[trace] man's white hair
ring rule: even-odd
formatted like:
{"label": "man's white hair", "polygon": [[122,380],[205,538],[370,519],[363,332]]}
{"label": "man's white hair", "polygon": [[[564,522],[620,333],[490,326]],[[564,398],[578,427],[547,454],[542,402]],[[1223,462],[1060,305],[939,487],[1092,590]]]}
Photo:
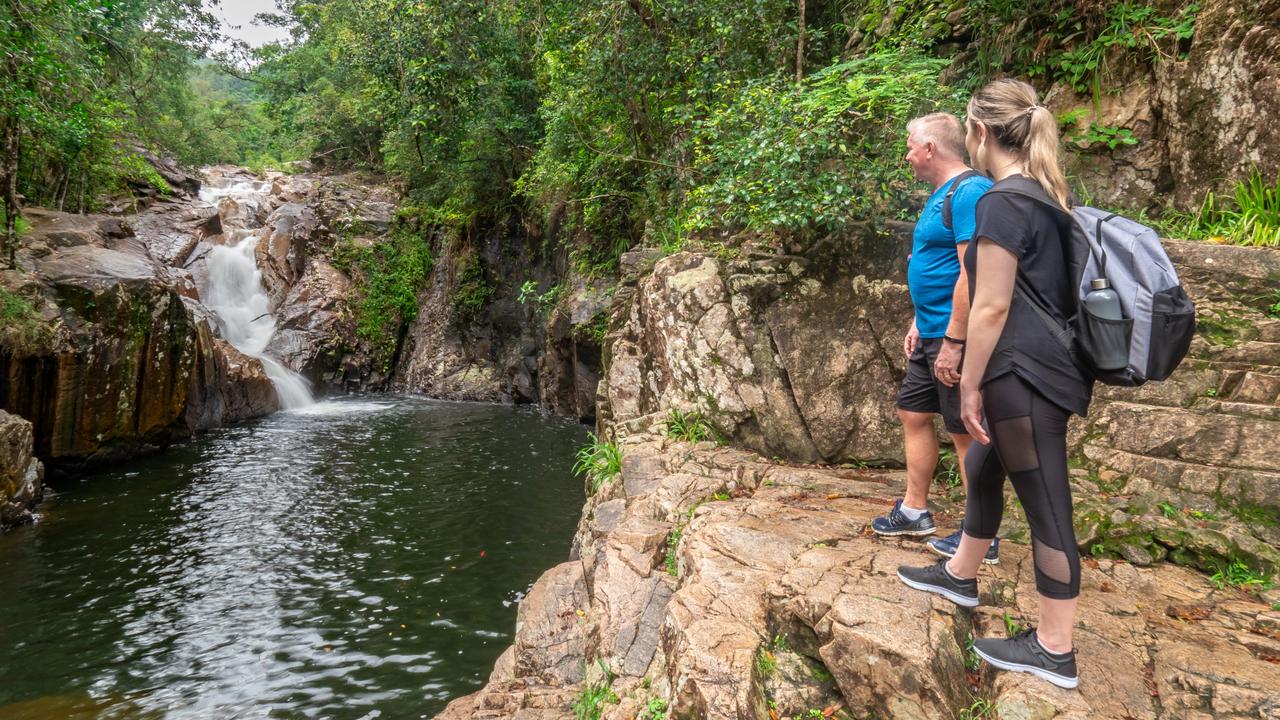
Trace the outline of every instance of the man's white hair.
{"label": "man's white hair", "polygon": [[953,114],[942,112],[935,112],[911,120],[907,125],[907,132],[921,143],[932,142],[941,153],[963,160],[965,153],[965,131],[962,122]]}

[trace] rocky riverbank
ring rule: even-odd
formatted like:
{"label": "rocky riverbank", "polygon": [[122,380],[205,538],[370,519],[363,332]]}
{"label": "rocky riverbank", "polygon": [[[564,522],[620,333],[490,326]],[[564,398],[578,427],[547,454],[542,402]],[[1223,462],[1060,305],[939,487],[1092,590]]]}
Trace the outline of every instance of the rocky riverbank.
{"label": "rocky riverbank", "polygon": [[[589,496],[569,561],[545,573],[520,606],[514,645],[499,661],[485,690],[454,702],[441,718],[566,718],[577,704],[596,702],[604,718],[781,718],[825,712],[827,717],[1182,718],[1274,717],[1280,714],[1280,593],[1245,593],[1224,582],[1227,566],[1237,562],[1263,577],[1275,577],[1280,478],[1270,446],[1280,427],[1278,320],[1261,300],[1280,274],[1280,252],[1171,241],[1167,245],[1199,306],[1200,330],[1189,359],[1170,381],[1135,390],[1104,389],[1088,417],[1072,426],[1072,477],[1085,570],[1080,629],[1082,691],[1072,694],[1022,676],[976,673],[965,644],[971,636],[997,635],[1034,620],[1036,597],[1024,519],[1011,497],[1002,565],[983,576],[983,609],[971,614],[904,588],[893,575],[898,564],[928,562],[922,544],[876,540],[866,525],[901,493],[902,473],[867,466],[902,459],[891,404],[903,363],[898,345],[910,308],[894,257],[869,258],[851,270],[824,268],[798,256],[629,253],[611,315],[599,401],[599,430],[621,443],[621,476]],[[729,445],[688,445],[664,437],[670,410],[700,413]],[[932,502],[949,526],[955,524],[959,493],[940,488]],[[1215,572],[1217,577],[1165,563],[1165,559]]]}
{"label": "rocky riverbank", "polygon": [[[1260,597],[1217,587],[1200,573],[1166,564],[1144,569],[1124,561],[1085,559],[1078,640],[1081,666],[1080,692],[1063,691],[1028,677],[978,670],[967,650],[968,638],[997,635],[1035,620],[1037,599],[1028,547],[1006,542],[1000,566],[982,571],[982,608],[972,613],[902,585],[894,576],[898,564],[930,562],[934,557],[917,541],[886,541],[871,536],[866,525],[901,491],[901,472],[775,464],[747,451],[677,442],[645,430],[624,439],[622,475],[588,500],[570,560],[545,573],[520,606],[515,643],[500,659],[484,691],[453,702],[441,718],[565,718],[584,697],[605,697],[602,717],[787,718],[825,711],[827,717],[933,718],[976,717],[976,708],[995,707],[1002,718],[1266,718],[1280,712],[1280,596]],[[1077,495],[1090,491],[1089,478],[1081,471],[1073,475]],[[946,528],[954,527],[957,508],[942,501]]]}

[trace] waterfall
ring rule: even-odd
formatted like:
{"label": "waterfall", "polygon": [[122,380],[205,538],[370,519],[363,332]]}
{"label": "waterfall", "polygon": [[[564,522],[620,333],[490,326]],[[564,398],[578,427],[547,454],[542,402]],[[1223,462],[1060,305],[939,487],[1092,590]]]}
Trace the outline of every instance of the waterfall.
{"label": "waterfall", "polygon": [[[220,336],[242,352],[261,361],[267,375],[275,387],[282,409],[289,410],[312,405],[314,401],[306,380],[267,354],[267,346],[276,329],[276,322],[261,280],[262,274],[256,263],[257,235],[250,234],[231,245],[217,245],[210,250],[205,259],[208,275],[208,286],[202,297],[203,304],[216,315]],[[252,182],[236,182],[226,187],[201,189],[201,199],[220,206],[224,197],[233,200],[237,210],[247,207],[256,211],[269,185]]]}

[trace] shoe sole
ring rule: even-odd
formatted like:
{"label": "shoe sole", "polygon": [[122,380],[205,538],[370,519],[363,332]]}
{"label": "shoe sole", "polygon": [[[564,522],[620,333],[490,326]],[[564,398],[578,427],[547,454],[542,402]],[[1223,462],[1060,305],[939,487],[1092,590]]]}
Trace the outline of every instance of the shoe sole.
{"label": "shoe sole", "polygon": [[904,576],[900,571],[897,575],[900,580],[909,587],[922,591],[938,594],[958,605],[967,608],[976,608],[979,604],[978,599],[960,595],[948,589],[911,580]]}
{"label": "shoe sole", "polygon": [[1078,685],[1078,678],[1069,678],[1055,674],[1038,667],[998,660],[986,654],[975,646],[974,650],[976,654],[988,663],[997,668],[1008,671],[1030,673],[1058,687],[1066,689],[1076,689]]}
{"label": "shoe sole", "polygon": [[871,527],[872,531],[876,534],[883,537],[908,536],[923,536],[935,534],[937,530],[936,527],[925,530],[881,531]]}
{"label": "shoe sole", "polygon": [[[954,557],[954,553],[947,553],[939,549],[932,544],[927,544],[930,550],[943,557],[949,558]],[[998,565],[999,561],[998,557],[993,559],[984,556],[982,563],[989,565]]]}

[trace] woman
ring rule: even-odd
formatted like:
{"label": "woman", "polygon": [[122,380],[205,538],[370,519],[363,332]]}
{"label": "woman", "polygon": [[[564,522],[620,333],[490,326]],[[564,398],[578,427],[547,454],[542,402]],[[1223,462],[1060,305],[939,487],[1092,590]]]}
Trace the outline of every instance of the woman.
{"label": "woman", "polygon": [[[975,640],[976,654],[1000,669],[1030,672],[1060,687],[1075,688],[1078,681],[1072,637],[1080,579],[1080,561],[1072,524],[1072,504],[1067,472],[1066,429],[1070,413],[1085,414],[1090,400],[1091,382],[1037,312],[1043,312],[1063,327],[1074,312],[1076,291],[1067,271],[1066,244],[1070,230],[1069,191],[1058,161],[1058,125],[1052,112],[1038,104],[1035,90],[1022,81],[998,79],[975,94],[969,103],[966,144],[974,165],[997,181],[977,205],[975,239],[964,256],[971,297],[965,364],[961,377],[961,415],[975,442],[965,463],[970,485],[960,547],[953,558],[924,568],[900,567],[898,576],[911,587],[940,594],[967,608],[978,604],[976,575],[984,554],[1001,522],[1004,480],[1007,474],[1027,515],[1031,531],[1040,613],[1040,626],[1008,639]],[[1037,194],[1042,201],[1009,191]]]}

